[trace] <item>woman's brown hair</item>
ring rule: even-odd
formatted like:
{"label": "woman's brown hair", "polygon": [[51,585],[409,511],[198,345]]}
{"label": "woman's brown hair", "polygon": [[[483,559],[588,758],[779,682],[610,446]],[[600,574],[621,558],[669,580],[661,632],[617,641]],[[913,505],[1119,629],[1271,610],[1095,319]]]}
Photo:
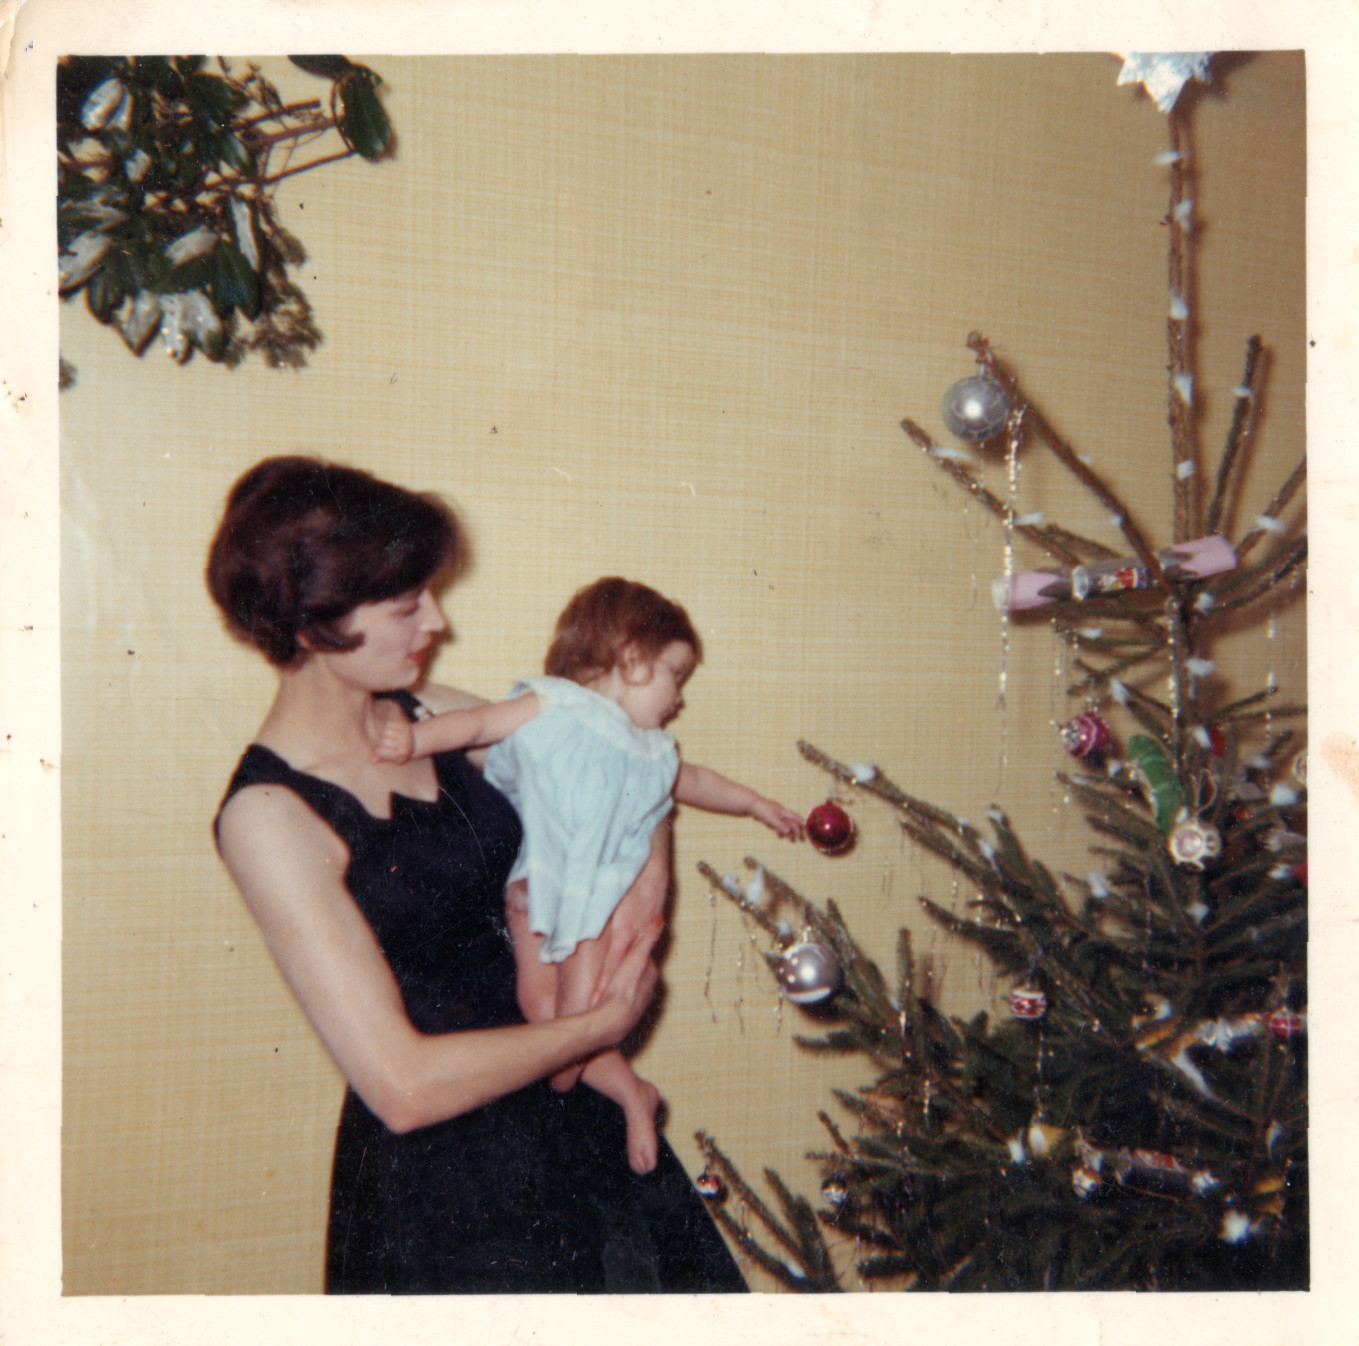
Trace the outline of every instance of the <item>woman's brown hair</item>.
{"label": "woman's brown hair", "polygon": [[546,657],[545,673],[583,683],[611,672],[631,650],[644,660],[655,659],[670,644],[679,640],[693,647],[696,659],[702,659],[702,643],[685,610],[650,587],[618,577],[605,577],[583,588],[574,595],[558,619],[555,635]]}
{"label": "woman's brown hair", "polygon": [[302,660],[308,650],[341,651],[356,648],[362,638],[340,632],[339,622],[359,604],[384,601],[419,588],[459,555],[458,527],[450,510],[434,496],[411,492],[360,470],[298,455],[266,459],[244,474],[231,491],[208,557],[207,586],[233,633],[257,646],[273,665],[285,666]]}

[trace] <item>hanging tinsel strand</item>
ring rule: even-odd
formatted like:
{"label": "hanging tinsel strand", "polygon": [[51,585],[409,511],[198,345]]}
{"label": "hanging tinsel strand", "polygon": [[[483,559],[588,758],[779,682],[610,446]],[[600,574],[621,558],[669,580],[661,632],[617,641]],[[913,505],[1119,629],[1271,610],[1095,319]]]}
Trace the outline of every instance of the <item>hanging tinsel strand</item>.
{"label": "hanging tinsel strand", "polygon": [[[910,419],[903,419],[901,426],[910,438],[943,470],[988,510],[1003,521],[1010,517],[1007,503],[992,493],[970,472],[958,462],[942,454],[938,446],[923,429]],[[1114,552],[1101,544],[1084,538],[1052,525],[1017,524],[1013,531],[1068,565],[1080,564],[1083,552],[1112,557]]]}
{"label": "hanging tinsel strand", "polygon": [[974,331],[968,337],[967,344],[988,374],[1003,386],[1014,405],[1023,404],[1027,407],[1027,417],[1034,431],[1066,468],[1106,509],[1147,571],[1150,583],[1168,594],[1173,593],[1160,562],[1133,520],[1127,508],[1109,486],[1057,435],[1041,412],[1023,392],[1016,378],[996,358],[984,336]]}

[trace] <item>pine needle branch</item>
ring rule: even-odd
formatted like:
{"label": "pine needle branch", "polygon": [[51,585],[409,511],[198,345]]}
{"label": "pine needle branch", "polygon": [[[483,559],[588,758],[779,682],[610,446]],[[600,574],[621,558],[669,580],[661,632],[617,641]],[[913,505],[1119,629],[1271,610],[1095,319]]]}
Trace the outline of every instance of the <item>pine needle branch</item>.
{"label": "pine needle branch", "polygon": [[1103,505],[1117,524],[1141,564],[1146,568],[1150,584],[1172,594],[1161,564],[1120,498],[1055,432],[1048,421],[1022,390],[1015,376],[998,361],[985,338],[980,333],[972,332],[966,342],[989,375],[1005,388],[1013,406],[1022,406],[1041,439],[1069,472]]}
{"label": "pine needle branch", "polygon": [[1028,540],[1068,566],[1080,564],[1083,554],[1105,560],[1117,554],[1105,545],[1077,534],[1057,525],[1018,524],[1012,521],[1010,505],[987,489],[978,478],[932,439],[923,429],[910,419],[901,421],[902,428],[933,462],[985,508],[1012,528],[1015,535]]}
{"label": "pine needle branch", "polygon": [[[1263,517],[1267,520],[1277,520],[1279,515],[1301,487],[1306,477],[1306,462],[1305,457],[1295,468],[1264,512]],[[1277,531],[1260,524],[1245,536],[1236,549],[1238,558],[1244,557],[1259,541],[1266,533]]]}
{"label": "pine needle branch", "polygon": [[1240,392],[1235,401],[1231,425],[1217,472],[1214,493],[1206,514],[1205,533],[1211,535],[1219,531],[1236,465],[1244,449],[1255,422],[1255,412],[1258,405],[1258,385],[1261,367],[1262,343],[1258,334],[1248,339]]}

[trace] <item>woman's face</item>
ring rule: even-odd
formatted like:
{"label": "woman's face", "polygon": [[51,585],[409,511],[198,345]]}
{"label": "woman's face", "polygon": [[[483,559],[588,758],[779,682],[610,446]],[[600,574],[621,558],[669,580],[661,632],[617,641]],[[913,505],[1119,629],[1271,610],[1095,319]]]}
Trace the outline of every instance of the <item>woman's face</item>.
{"label": "woman's face", "polygon": [[386,691],[409,687],[419,680],[435,639],[446,627],[447,623],[437,601],[428,586],[391,599],[361,604],[346,617],[341,625],[342,633],[362,635],[362,643],[353,650],[326,656],[346,680],[371,692]]}

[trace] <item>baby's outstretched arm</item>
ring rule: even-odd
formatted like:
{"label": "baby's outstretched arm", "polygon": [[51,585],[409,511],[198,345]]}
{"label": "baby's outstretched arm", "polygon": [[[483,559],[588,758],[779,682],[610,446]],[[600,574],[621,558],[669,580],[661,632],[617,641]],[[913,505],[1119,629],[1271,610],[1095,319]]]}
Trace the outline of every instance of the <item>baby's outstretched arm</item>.
{"label": "baby's outstretched arm", "polygon": [[373,754],[373,761],[402,763],[414,757],[423,757],[438,753],[486,746],[501,741],[536,715],[542,707],[539,697],[530,692],[507,701],[483,704],[464,709],[447,711],[413,723],[395,720],[385,726]]}
{"label": "baby's outstretched arm", "polygon": [[805,824],[801,816],[784,806],[708,768],[687,763],[680,765],[674,793],[678,802],[721,813],[753,817],[783,837],[794,840],[805,837]]}

